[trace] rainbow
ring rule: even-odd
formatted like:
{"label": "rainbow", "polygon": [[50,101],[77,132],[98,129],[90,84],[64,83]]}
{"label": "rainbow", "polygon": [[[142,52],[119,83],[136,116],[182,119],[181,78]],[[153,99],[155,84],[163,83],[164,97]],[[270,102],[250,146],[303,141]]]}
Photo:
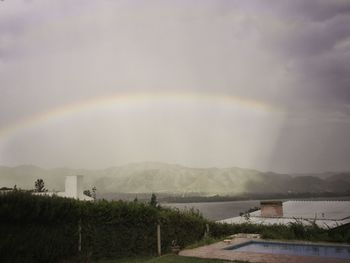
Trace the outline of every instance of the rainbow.
{"label": "rainbow", "polygon": [[0,128],[0,140],[11,136],[16,133],[57,118],[61,118],[89,110],[96,110],[102,107],[123,104],[139,104],[145,102],[167,101],[184,102],[182,101],[194,102],[201,101],[208,102],[211,104],[219,104],[236,105],[253,110],[270,112],[273,111],[279,111],[279,109],[271,105],[266,103],[237,96],[211,93],[178,92],[149,92],[147,93],[121,93],[105,96],[95,97],[91,99],[74,103],[51,109],[17,121],[10,124],[4,127]]}

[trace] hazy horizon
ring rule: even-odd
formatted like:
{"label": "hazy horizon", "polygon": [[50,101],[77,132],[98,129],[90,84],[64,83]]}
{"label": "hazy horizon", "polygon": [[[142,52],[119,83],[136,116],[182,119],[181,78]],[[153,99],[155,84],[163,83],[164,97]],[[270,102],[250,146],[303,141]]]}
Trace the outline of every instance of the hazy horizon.
{"label": "hazy horizon", "polygon": [[303,0],[247,1],[226,0],[182,1],[79,1],[6,0],[0,3],[0,165],[13,166],[27,163],[46,168],[63,167],[97,169],[149,161],[182,165],[188,167],[237,167],[282,173],[314,173],[332,171],[350,171],[350,1]]}
{"label": "hazy horizon", "polygon": [[39,178],[45,181],[46,189],[63,190],[66,176],[84,175],[84,189],[91,189],[94,185],[100,194],[115,193],[175,193],[179,194],[190,193],[202,196],[206,194],[237,195],[246,193],[253,194],[277,194],[298,195],[302,194],[313,195],[348,195],[350,187],[350,172],[335,172],[308,174],[286,174],[272,173],[234,167],[228,168],[194,168],[172,164],[146,162],[148,163],[137,163],[121,166],[111,167],[99,170],[59,168],[55,169],[45,169],[35,166],[0,167],[0,187],[11,187],[15,185],[22,189],[32,189],[34,182]]}
{"label": "hazy horizon", "polygon": [[263,173],[274,173],[282,175],[305,175],[320,174],[335,173],[333,174],[342,173],[349,173],[350,170],[338,170],[320,171],[298,172],[291,172],[287,173],[278,171],[268,170],[260,170],[252,168],[246,167],[240,167],[232,165],[233,166],[207,166],[209,167],[201,166],[203,167],[195,166],[191,166],[185,165],[178,163],[173,163],[154,161],[144,161],[140,162],[132,162],[116,165],[112,165],[104,167],[91,168],[81,167],[71,167],[67,166],[47,167],[41,166],[34,164],[26,163],[14,165],[4,165],[0,164],[0,167],[6,167],[13,168],[27,166],[31,167],[35,167],[46,170],[64,169],[77,170],[96,170],[94,171],[103,170],[107,170],[111,168],[116,168],[136,165],[156,165],[177,166],[192,169],[230,169],[232,168],[237,169],[257,171]]}

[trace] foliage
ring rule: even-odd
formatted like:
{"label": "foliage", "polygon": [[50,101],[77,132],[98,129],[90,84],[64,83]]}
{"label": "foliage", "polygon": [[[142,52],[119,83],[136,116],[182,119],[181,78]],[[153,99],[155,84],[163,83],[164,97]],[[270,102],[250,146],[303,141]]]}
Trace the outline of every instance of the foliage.
{"label": "foliage", "polygon": [[94,202],[96,199],[96,193],[97,189],[94,185],[91,190],[84,190],[83,193],[85,195],[93,198]]}
{"label": "foliage", "polygon": [[90,190],[85,190],[84,189],[83,194],[87,196],[92,197],[92,194]]}
{"label": "foliage", "polygon": [[[1,233],[0,248],[1,262],[22,262],[25,257],[27,262],[57,262],[68,257],[77,261],[82,259],[117,258],[139,255],[152,255],[156,253],[156,225],[161,224],[162,252],[170,251],[171,242],[176,239],[181,247],[202,239],[206,221],[200,214],[194,211],[188,211],[182,212],[178,210],[164,209],[140,202],[108,201],[102,200],[94,202],[79,201],[67,198],[30,195],[28,192],[18,191],[0,195],[0,229]],[[80,255],[78,251],[78,227],[81,223],[82,249]]]}
{"label": "foliage", "polygon": [[23,258],[27,262],[55,262],[69,255],[74,254],[77,248],[77,228],[75,222],[79,214],[78,207],[78,202],[72,199],[65,199],[56,197],[40,196],[34,196],[27,192],[16,191],[16,192],[0,195],[0,230],[1,234],[0,247],[1,262],[23,262]]}
{"label": "foliage", "polygon": [[[156,232],[157,224],[161,225],[162,252],[169,252],[173,241],[182,248],[198,242],[208,243],[215,239],[237,233],[260,233],[264,238],[291,239],[300,239],[316,241],[327,241],[350,242],[350,227],[346,226],[331,230],[320,229],[314,224],[305,228],[298,221],[288,226],[280,225],[268,226],[248,224],[237,225],[221,224],[208,221],[198,211],[192,210],[183,211],[167,208],[162,208],[140,202],[109,201],[101,200],[94,202],[79,201],[67,198],[43,196],[39,196],[18,190],[5,194],[0,194],[0,248],[1,262],[23,262],[24,257],[28,263],[57,262],[70,258],[73,262],[86,261],[90,259],[121,258],[136,256],[153,256],[156,252]],[[81,227],[82,251],[78,252],[79,223]],[[203,240],[207,224],[209,224],[209,235]]]}
{"label": "foliage", "polygon": [[153,192],[150,200],[149,205],[153,207],[156,207],[158,202],[157,203],[157,198],[155,194]]}
{"label": "foliage", "polygon": [[35,186],[34,190],[36,191],[34,192],[46,192],[47,190],[46,188],[45,190],[45,185],[43,179],[37,179],[34,184]]}
{"label": "foliage", "polygon": [[309,226],[305,226],[300,222],[296,220],[295,222],[288,225],[260,225],[247,223],[243,224],[222,224],[210,223],[210,232],[213,237],[220,237],[226,236],[237,233],[256,233],[261,234],[263,238],[268,239],[295,240],[323,241],[330,242],[339,242],[350,243],[350,225],[345,225],[338,228],[327,230],[329,229],[322,229],[313,223]]}
{"label": "foliage", "polygon": [[162,208],[159,212],[159,222],[161,226],[162,238],[162,251],[168,251],[171,246],[173,241],[182,248],[191,244],[203,238],[205,230],[205,226],[207,222],[198,211],[190,210],[185,211],[181,211],[176,209]]}

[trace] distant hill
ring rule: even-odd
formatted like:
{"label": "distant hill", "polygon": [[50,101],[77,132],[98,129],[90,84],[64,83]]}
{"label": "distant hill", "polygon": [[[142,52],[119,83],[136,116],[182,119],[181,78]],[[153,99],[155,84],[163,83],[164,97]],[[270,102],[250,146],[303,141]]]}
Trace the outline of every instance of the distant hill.
{"label": "distant hill", "polygon": [[335,181],[342,180],[348,182],[350,182],[350,172],[346,173],[344,172],[342,173],[337,173],[330,176],[325,179],[328,181]]}
{"label": "distant hill", "polygon": [[0,187],[12,187],[15,185],[20,188],[25,189],[32,189],[36,179],[41,178],[45,181],[47,189],[63,190],[64,186],[64,177],[67,175],[75,175],[80,174],[85,175],[84,181],[86,189],[96,186],[100,193],[174,193],[179,194],[196,193],[204,195],[217,194],[235,195],[245,193],[267,193],[308,192],[312,193],[327,192],[343,192],[350,191],[350,173],[329,173],[318,176],[314,174],[292,175],[274,173],[234,167],[230,168],[190,168],[179,165],[160,163],[138,163],[98,170],[74,169],[65,168],[49,169],[44,169],[35,166],[25,165],[14,167],[10,167],[0,166]]}

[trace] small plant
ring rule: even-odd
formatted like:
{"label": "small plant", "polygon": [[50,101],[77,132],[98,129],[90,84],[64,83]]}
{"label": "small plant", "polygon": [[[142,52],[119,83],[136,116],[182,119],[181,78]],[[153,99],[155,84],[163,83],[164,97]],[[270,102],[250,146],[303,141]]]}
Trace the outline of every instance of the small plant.
{"label": "small plant", "polygon": [[178,254],[180,250],[180,246],[178,244],[177,246],[177,241],[175,240],[173,240],[171,244],[171,252],[175,254]]}

